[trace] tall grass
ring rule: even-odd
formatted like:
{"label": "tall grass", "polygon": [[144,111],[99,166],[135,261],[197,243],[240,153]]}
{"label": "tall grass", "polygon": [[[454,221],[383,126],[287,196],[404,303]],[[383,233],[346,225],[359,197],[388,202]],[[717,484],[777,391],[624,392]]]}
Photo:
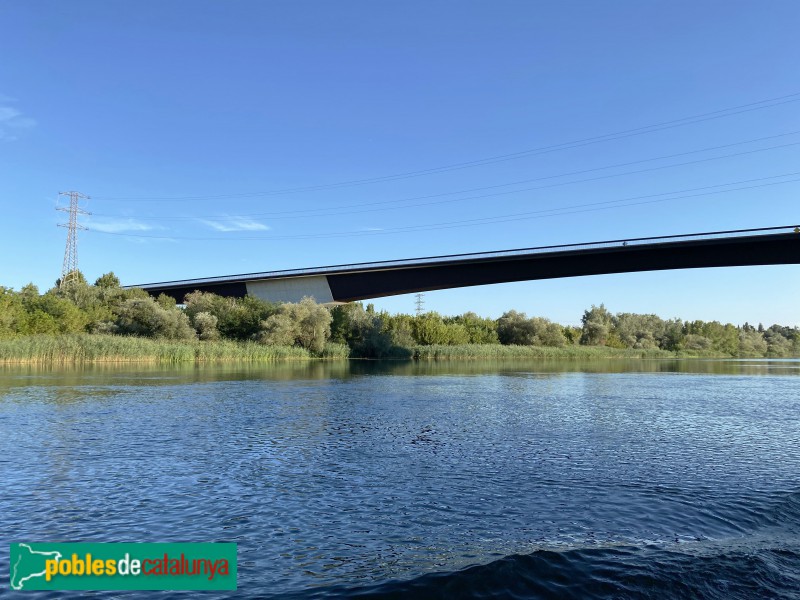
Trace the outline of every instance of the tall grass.
{"label": "tall grass", "polygon": [[327,342],[320,356],[325,359],[348,359],[350,356],[350,347],[346,344],[335,343],[333,342]]}
{"label": "tall grass", "polygon": [[[100,334],[70,334],[66,335],[33,335],[0,340],[0,363],[15,364],[63,364],[133,362],[160,364],[228,362],[260,362],[290,360],[312,360],[318,358],[333,360],[344,360],[350,358],[350,350],[346,344],[327,343],[318,357],[303,348],[283,346],[270,346],[254,342],[220,341],[193,341],[185,342]],[[643,350],[587,346],[546,347],[538,346],[506,346],[498,344],[471,344],[450,346],[444,345],[417,346],[403,350],[402,358],[420,360],[523,359],[556,359],[663,358],[711,356],[724,356],[718,353],[676,353],[659,349]]]}
{"label": "tall grass", "polygon": [[312,359],[312,355],[306,350],[298,347],[280,346],[269,346],[250,341],[246,342],[240,342],[226,340],[210,342],[198,342],[194,344],[196,352],[195,359],[200,362],[229,361],[258,362],[293,359]]}
{"label": "tall grass", "polygon": [[61,336],[37,335],[0,340],[0,363],[33,364],[67,364],[113,362],[171,363],[226,361],[242,361],[257,362],[293,359],[308,360],[313,358],[309,352],[298,347],[267,346],[251,342],[218,341],[214,342],[184,342],[99,334],[70,334]]}
{"label": "tall grass", "polygon": [[669,351],[657,349],[648,350],[626,349],[620,349],[592,346],[572,346],[558,347],[503,345],[497,344],[469,344],[450,346],[439,345],[423,346],[415,346],[412,350],[414,359],[421,360],[499,359],[524,358],[546,359],[550,358],[555,359],[653,358],[674,358],[676,354]]}

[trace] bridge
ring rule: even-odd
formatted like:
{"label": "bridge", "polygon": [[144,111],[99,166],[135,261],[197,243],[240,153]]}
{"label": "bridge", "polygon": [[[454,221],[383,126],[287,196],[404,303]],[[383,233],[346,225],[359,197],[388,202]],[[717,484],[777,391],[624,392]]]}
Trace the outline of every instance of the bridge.
{"label": "bridge", "polygon": [[165,294],[182,302],[186,294],[198,290],[230,297],[242,297],[249,294],[271,302],[296,302],[305,296],[311,296],[321,303],[340,303],[410,293],[490,284],[602,274],[693,268],[791,264],[800,264],[800,225],[642,238],[610,240],[577,244],[545,246],[488,252],[422,257],[410,259],[336,265],[302,269],[285,270],[137,285],[153,295]]}

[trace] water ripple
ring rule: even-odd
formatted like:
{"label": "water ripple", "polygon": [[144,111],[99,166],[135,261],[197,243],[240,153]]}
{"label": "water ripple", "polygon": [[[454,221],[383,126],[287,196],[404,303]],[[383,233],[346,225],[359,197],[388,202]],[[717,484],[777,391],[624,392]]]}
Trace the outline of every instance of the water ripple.
{"label": "water ripple", "polygon": [[[239,597],[712,598],[797,597],[800,563],[800,377],[776,374],[661,372],[593,372],[486,369],[482,372],[397,373],[378,363],[371,372],[362,363],[348,372],[280,375],[265,371],[187,373],[160,371],[136,375],[100,373],[0,377],[0,530],[8,541],[230,541],[239,543]],[[8,572],[8,544],[0,545],[0,571]],[[182,593],[163,593],[157,597],[192,597]],[[107,598],[136,594],[100,593]]]}

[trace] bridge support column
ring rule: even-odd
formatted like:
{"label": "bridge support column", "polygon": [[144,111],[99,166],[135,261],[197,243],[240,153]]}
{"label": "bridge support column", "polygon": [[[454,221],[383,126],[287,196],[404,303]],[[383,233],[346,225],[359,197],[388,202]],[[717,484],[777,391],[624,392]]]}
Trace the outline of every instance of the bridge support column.
{"label": "bridge support column", "polygon": [[273,302],[295,303],[300,301],[304,296],[313,297],[316,302],[322,304],[330,304],[335,302],[326,275],[299,277],[253,281],[246,282],[247,293],[266,301]]}

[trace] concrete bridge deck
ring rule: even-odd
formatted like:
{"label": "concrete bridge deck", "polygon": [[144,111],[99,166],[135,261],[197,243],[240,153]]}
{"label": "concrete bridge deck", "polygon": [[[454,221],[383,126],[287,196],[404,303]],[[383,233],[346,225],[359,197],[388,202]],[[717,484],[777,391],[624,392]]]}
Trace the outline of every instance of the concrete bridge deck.
{"label": "concrete bridge deck", "polygon": [[424,257],[400,260],[347,264],[145,284],[131,287],[140,287],[154,295],[163,293],[181,302],[187,293],[198,290],[234,297],[250,294],[269,301],[296,302],[304,296],[312,296],[321,303],[346,302],[402,294],[452,288],[521,281],[616,273],[692,268],[792,264],[800,264],[800,229],[796,226],[766,228],[602,241],[567,245],[546,246],[499,251]]}

